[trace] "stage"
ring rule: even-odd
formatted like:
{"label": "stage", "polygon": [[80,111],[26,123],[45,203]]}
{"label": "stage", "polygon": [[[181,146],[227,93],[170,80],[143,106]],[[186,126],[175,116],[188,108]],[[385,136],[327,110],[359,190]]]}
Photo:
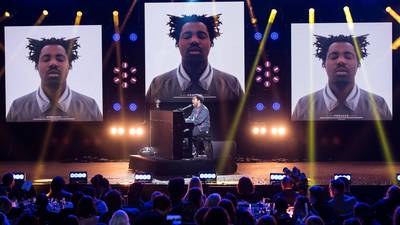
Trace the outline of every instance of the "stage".
{"label": "stage", "polygon": [[[107,162],[86,162],[82,163],[70,162],[40,162],[2,161],[0,164],[0,174],[7,172],[25,172],[28,180],[32,180],[36,185],[44,184],[48,184],[54,176],[60,175],[64,177],[68,184],[68,176],[70,171],[87,171],[89,178],[97,174],[101,174],[107,178],[111,184],[118,185],[125,185],[133,182],[133,172],[129,167],[129,161]],[[334,173],[351,173],[353,177],[352,185],[391,185],[390,179],[397,174],[389,174],[388,166],[383,162],[318,162],[314,163],[315,175],[313,183],[323,185],[327,185]],[[245,163],[239,162],[236,173],[232,175],[224,175],[218,176],[217,185],[235,185],[241,176],[250,176],[256,185],[264,185],[269,184],[269,173],[281,173],[283,168],[287,167],[291,168],[295,166],[310,176],[310,172],[311,164],[306,162],[247,162]],[[155,179],[152,184],[167,185],[167,178],[165,179]],[[394,163],[395,171],[400,171],[400,163]]]}

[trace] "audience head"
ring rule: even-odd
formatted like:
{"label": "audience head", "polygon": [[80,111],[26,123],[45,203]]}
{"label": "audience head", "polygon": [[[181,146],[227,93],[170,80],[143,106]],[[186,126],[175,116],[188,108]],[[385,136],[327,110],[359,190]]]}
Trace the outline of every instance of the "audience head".
{"label": "audience head", "polygon": [[295,184],[293,179],[289,176],[285,176],[282,180],[281,182],[281,186],[282,190],[293,189],[293,188]]}
{"label": "audience head", "polygon": [[126,212],[122,210],[118,210],[114,212],[109,222],[109,225],[130,225],[129,220],[129,218]]}
{"label": "audience head", "polygon": [[317,216],[310,216],[306,219],[305,224],[308,225],[324,225],[324,222],[321,217]]}
{"label": "audience head", "polygon": [[36,205],[39,211],[40,210],[46,210],[47,204],[48,206],[48,200],[47,196],[43,193],[41,193],[36,196]]}
{"label": "audience head", "polygon": [[221,208],[223,207],[216,206],[208,209],[208,210],[204,216],[204,225],[229,225],[230,221],[229,220],[229,216],[225,209]]}
{"label": "audience head", "polygon": [[184,178],[182,177],[175,177],[177,178],[170,179],[168,183],[168,193],[169,193],[172,200],[181,200],[183,197],[185,193],[185,189]]}
{"label": "audience head", "polygon": [[64,224],[69,225],[79,225],[79,221],[78,217],[72,214],[70,215],[69,215],[66,217],[65,222]]}
{"label": "audience head", "polygon": [[58,176],[54,177],[50,185],[51,190],[53,193],[57,193],[62,191],[65,185],[65,181],[62,176]]}
{"label": "audience head", "polygon": [[218,206],[221,200],[221,196],[217,193],[212,193],[214,194],[210,194],[207,198],[205,204],[206,207],[211,207]]}
{"label": "audience head", "polygon": [[298,196],[295,201],[294,205],[294,209],[293,213],[294,217],[298,218],[296,217],[304,218],[308,213],[311,209],[311,206],[309,201],[307,197],[303,196]]}
{"label": "audience head", "polygon": [[160,196],[158,195],[163,195],[163,193],[159,191],[154,191],[151,196],[151,201],[154,201],[155,197]]}
{"label": "audience head", "polygon": [[370,221],[374,219],[373,214],[373,212],[371,208],[368,204],[361,202],[359,202],[354,206],[353,211],[354,217],[358,219],[361,223],[363,223],[367,221]]}
{"label": "audience head", "polygon": [[14,174],[12,173],[5,173],[2,178],[2,185],[6,187],[12,188],[13,187],[15,183],[14,178]]}
{"label": "audience head", "polygon": [[80,200],[85,196],[83,192],[81,191],[77,191],[72,195],[71,199],[71,203],[72,202],[75,208],[77,208]]}
{"label": "audience head", "polygon": [[188,191],[192,188],[196,187],[200,189],[203,195],[203,190],[202,183],[199,177],[192,177],[190,180],[189,184],[188,185]]}
{"label": "audience head", "polygon": [[257,222],[257,225],[277,225],[277,223],[274,217],[269,215],[265,215],[261,217],[260,217]]}
{"label": "audience head", "polygon": [[334,180],[331,180],[329,187],[330,196],[332,197],[336,196],[341,195],[344,193],[344,188],[345,188],[344,184],[341,180],[335,179],[337,180],[332,179]]}
{"label": "audience head", "polygon": [[115,190],[111,190],[105,195],[104,200],[110,212],[114,212],[120,209],[121,209],[122,203],[122,197],[120,192]]}
{"label": "audience head", "polygon": [[128,205],[132,206],[136,206],[139,201],[141,201],[141,196],[143,188],[144,187],[142,183],[133,183],[129,186],[128,195]]}
{"label": "audience head", "polygon": [[198,209],[195,214],[194,217],[194,221],[196,225],[204,225],[204,217],[206,213],[207,213],[209,208],[205,207]]}
{"label": "audience head", "polygon": [[350,193],[350,188],[351,184],[350,180],[345,177],[339,177],[338,180],[342,181],[344,185],[344,192],[346,193]]}
{"label": "audience head", "polygon": [[203,195],[201,189],[197,187],[194,187],[190,189],[187,196],[187,201],[191,202],[192,203],[198,208],[202,207],[204,203],[203,200]]}
{"label": "audience head", "polygon": [[252,214],[247,210],[239,209],[237,212],[237,225],[253,225],[255,224],[255,220]]}
{"label": "audience head", "polygon": [[224,197],[225,199],[229,199],[233,204],[236,209],[238,204],[237,200],[238,202],[237,198],[233,193],[227,192]]}
{"label": "audience head", "polygon": [[310,200],[312,204],[319,202],[321,203],[325,201],[326,193],[324,188],[316,185],[317,186],[312,186],[309,190]]}
{"label": "audience head", "polygon": [[230,220],[230,221],[232,224],[236,224],[236,209],[232,202],[228,199],[222,199],[219,204],[220,207],[224,208],[227,212],[229,216]]}
{"label": "audience head", "polygon": [[237,190],[238,194],[245,195],[249,195],[254,193],[255,191],[255,189],[251,179],[249,177],[245,177],[245,176],[240,178],[238,183],[237,186]]}
{"label": "audience head", "polygon": [[155,198],[153,201],[153,210],[157,211],[158,212],[162,215],[164,216],[168,214],[172,207],[170,198],[166,195],[160,195],[156,197]]}
{"label": "audience head", "polygon": [[77,214],[79,217],[88,218],[95,216],[97,213],[95,204],[93,200],[90,196],[85,196],[81,198],[78,204],[77,210]]}
{"label": "audience head", "polygon": [[393,201],[400,201],[400,189],[397,185],[393,185],[389,187],[386,193],[385,199],[386,198]]}

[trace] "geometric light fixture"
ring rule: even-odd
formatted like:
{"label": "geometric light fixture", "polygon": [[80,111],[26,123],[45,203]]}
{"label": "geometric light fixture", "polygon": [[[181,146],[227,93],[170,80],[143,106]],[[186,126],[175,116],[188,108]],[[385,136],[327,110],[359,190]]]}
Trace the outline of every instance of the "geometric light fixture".
{"label": "geometric light fixture", "polygon": [[279,78],[278,74],[280,70],[279,66],[272,66],[270,61],[266,60],[263,65],[259,65],[256,67],[256,71],[255,82],[259,84],[264,86],[265,88],[269,88],[274,84],[278,83],[280,80],[280,76]]}
{"label": "geometric light fixture", "polygon": [[136,84],[137,82],[138,81],[136,76],[134,75],[137,73],[137,69],[133,65],[131,68],[127,62],[122,62],[120,66],[115,66],[113,69],[114,78],[113,79],[113,83],[117,85],[121,85],[121,87],[125,89],[132,85]]}

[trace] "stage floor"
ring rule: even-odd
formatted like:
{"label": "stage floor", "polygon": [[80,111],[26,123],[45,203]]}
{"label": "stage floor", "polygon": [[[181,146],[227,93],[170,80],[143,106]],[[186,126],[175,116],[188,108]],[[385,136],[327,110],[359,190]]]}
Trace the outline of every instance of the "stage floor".
{"label": "stage floor", "polygon": [[[129,162],[101,162],[79,163],[47,162],[38,163],[34,162],[9,162],[2,161],[0,164],[0,174],[7,172],[25,172],[28,180],[32,180],[37,184],[43,183],[44,184],[48,183],[52,177],[59,175],[63,176],[68,183],[68,176],[70,171],[87,171],[89,175],[89,179],[96,174],[101,174],[110,180],[110,184],[128,184],[132,182],[133,178],[132,172],[128,167]],[[314,164],[315,168],[315,184],[327,185],[334,173],[351,173],[353,176],[352,185],[389,185],[391,178],[396,176],[396,174],[389,174],[388,166],[383,162],[319,162]],[[280,173],[285,166],[291,168],[294,166],[305,172],[309,177],[311,164],[306,162],[292,162],[288,163],[274,162],[255,162],[253,163],[238,163],[238,171],[233,175],[228,175],[218,176],[218,184],[225,185],[232,185],[237,183],[238,179],[242,176],[250,176],[255,184],[269,184],[269,173]],[[168,180],[155,180],[153,184],[166,184]],[[395,171],[400,171],[400,163],[394,163]]]}

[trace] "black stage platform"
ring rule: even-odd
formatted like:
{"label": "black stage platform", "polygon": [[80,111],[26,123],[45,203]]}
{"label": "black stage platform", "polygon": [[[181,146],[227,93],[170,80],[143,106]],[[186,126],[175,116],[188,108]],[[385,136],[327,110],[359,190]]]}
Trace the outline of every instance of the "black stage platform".
{"label": "black stage platform", "polygon": [[[237,169],[237,165],[235,161],[231,159],[227,159],[226,162],[221,162],[222,158],[211,160],[199,158],[200,159],[170,160],[161,158],[157,158],[145,157],[138,155],[130,155],[129,165],[129,169],[136,171],[149,172],[154,176],[164,177],[167,176],[186,176],[197,175],[201,172],[210,172],[215,171],[219,174],[225,175],[234,174]],[[222,168],[218,168],[219,163],[224,166]]]}

